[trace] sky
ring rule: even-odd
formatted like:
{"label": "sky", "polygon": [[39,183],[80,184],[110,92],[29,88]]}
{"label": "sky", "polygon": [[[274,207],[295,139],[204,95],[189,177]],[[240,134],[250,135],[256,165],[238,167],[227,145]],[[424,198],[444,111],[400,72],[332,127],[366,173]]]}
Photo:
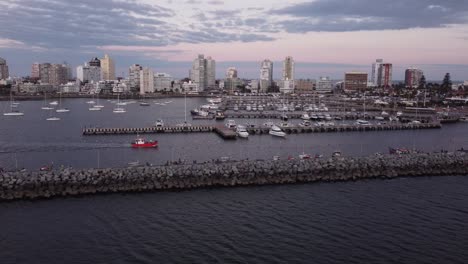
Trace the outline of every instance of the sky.
{"label": "sky", "polygon": [[464,0],[275,0],[31,0],[0,0],[0,56],[8,61],[11,75],[18,76],[29,75],[32,62],[68,63],[75,67],[95,57],[102,57],[107,53],[115,60],[118,76],[126,75],[129,66],[136,63],[179,78],[186,77],[192,61],[199,54],[213,57],[217,63],[217,78],[223,78],[228,67],[235,66],[242,78],[258,78],[260,62],[265,59],[274,60],[274,78],[281,78],[282,60],[287,56],[293,56],[296,62],[296,78],[317,78],[321,76],[329,76],[334,79],[341,79],[346,71],[371,71],[371,63],[379,58],[394,65],[393,79],[402,80],[407,67],[414,66],[423,69],[428,80],[441,80],[446,72],[450,72],[453,80],[468,80],[468,1]]}

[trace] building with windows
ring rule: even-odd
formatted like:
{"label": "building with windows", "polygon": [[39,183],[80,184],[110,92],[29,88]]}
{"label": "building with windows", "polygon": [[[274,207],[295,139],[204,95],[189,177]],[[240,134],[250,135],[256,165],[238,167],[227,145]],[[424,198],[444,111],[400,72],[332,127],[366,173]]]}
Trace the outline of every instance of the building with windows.
{"label": "building with windows", "polygon": [[379,74],[380,66],[383,62],[383,59],[377,59],[375,63],[372,64],[372,69],[371,78],[370,82],[371,82],[373,86],[379,86],[378,84]]}
{"label": "building with windows", "polygon": [[419,69],[412,67],[405,70],[405,86],[409,88],[415,88],[419,87],[421,79],[423,75],[423,71]]}
{"label": "building with windows", "polygon": [[334,90],[333,89],[332,83],[329,77],[320,77],[317,82],[316,87],[317,94],[318,93],[330,93]]}
{"label": "building with windows", "polygon": [[107,55],[109,54],[105,54],[104,58],[100,59],[101,73],[102,80],[114,80],[116,79],[115,70],[115,65],[113,59],[112,59]]}
{"label": "building with windows", "polygon": [[272,87],[273,83],[273,62],[267,59],[263,61],[262,60],[260,71],[260,92],[264,92],[263,93],[267,92],[268,88]]}
{"label": "building with windows", "polygon": [[76,71],[77,75],[77,79],[82,83],[87,82],[91,83],[91,82],[95,83],[100,81],[101,79],[101,71],[100,67],[92,66],[85,64],[86,65],[81,65],[77,67]]}
{"label": "building with windows", "polygon": [[40,79],[40,63],[34,63],[32,64],[31,73],[31,78],[38,79]]}
{"label": "building with windows", "polygon": [[0,80],[7,79],[9,78],[9,69],[6,60],[2,58],[0,58]]}
{"label": "building with windows", "polygon": [[96,57],[92,59],[89,62],[89,66],[100,67],[101,67],[101,62],[99,58]]}
{"label": "building with windows", "polygon": [[378,85],[378,86],[387,88],[392,86],[392,64],[390,63],[383,63],[379,66]]}
{"label": "building with windows", "polygon": [[154,91],[154,73],[152,69],[148,68],[142,68],[144,69],[140,71],[140,94],[143,95],[147,93],[153,93]]}
{"label": "building with windows", "polygon": [[140,73],[143,69],[143,67],[138,64],[133,64],[133,65],[129,67],[129,84],[131,91],[140,91]]}
{"label": "building with windows", "polygon": [[302,94],[304,94],[313,93],[316,88],[316,80],[306,79],[300,79],[295,81],[295,93]]}
{"label": "building with windows", "polygon": [[345,73],[344,83],[344,87],[343,87],[345,91],[362,91],[366,89],[367,87],[368,78],[368,74],[363,72],[349,72]]}
{"label": "building with windows", "polygon": [[214,89],[216,85],[216,64],[215,60],[210,57],[205,58],[201,53],[193,62],[191,70],[189,71],[189,75],[192,82],[198,85],[198,90],[203,91],[209,89]]}
{"label": "building with windows", "polygon": [[194,83],[191,81],[187,82],[184,82],[181,87],[184,93],[191,94],[197,94],[201,91],[199,91],[199,87],[197,83]]}
{"label": "building with windows", "polygon": [[283,63],[283,80],[290,80],[294,81],[295,73],[295,64],[294,60],[291,56],[287,56],[289,57],[286,57]]}
{"label": "building with windows", "polygon": [[172,83],[173,79],[170,74],[164,73],[155,73],[154,76],[154,90],[158,92],[161,91],[170,91],[172,88]]}

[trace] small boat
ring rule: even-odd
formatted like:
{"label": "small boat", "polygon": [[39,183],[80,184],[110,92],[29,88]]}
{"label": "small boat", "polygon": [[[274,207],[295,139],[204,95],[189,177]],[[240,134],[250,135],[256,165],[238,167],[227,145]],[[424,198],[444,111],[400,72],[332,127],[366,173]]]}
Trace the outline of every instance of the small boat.
{"label": "small boat", "polygon": [[95,105],[92,107],[97,108],[104,108],[104,106],[102,105]]}
{"label": "small boat", "polygon": [[51,171],[53,167],[53,165],[46,165],[42,167],[38,170],[43,171]]}
{"label": "small boat", "polygon": [[360,119],[358,119],[357,121],[356,119],[356,124],[361,125],[370,125],[370,123],[368,121]]}
{"label": "small boat", "polygon": [[58,117],[49,117],[51,118],[47,118],[46,121],[58,121],[62,120]]}
{"label": "small boat", "polygon": [[341,157],[342,155],[343,154],[339,151],[335,151],[332,153],[332,157]]}
{"label": "small boat", "polygon": [[225,118],[225,116],[223,112],[216,112],[215,119],[218,120],[224,120]]}
{"label": "small boat", "polygon": [[53,101],[48,104],[50,105],[58,105],[58,101]]}
{"label": "small boat", "polygon": [[299,155],[299,159],[304,160],[312,158],[311,157],[311,155],[304,153],[303,153]]}
{"label": "small boat", "polygon": [[281,130],[278,126],[274,125],[270,127],[269,134],[274,136],[281,137],[285,137],[286,135],[286,133]]}
{"label": "small boat", "polygon": [[228,120],[225,125],[226,127],[232,129],[236,128],[237,125],[236,124],[234,120]]}
{"label": "small boat", "polygon": [[244,126],[239,126],[241,125],[237,126],[236,131],[237,135],[241,138],[248,138],[249,136],[249,134]]}
{"label": "small boat", "polygon": [[126,110],[123,108],[114,108],[113,113],[126,113]]}
{"label": "small boat", "polygon": [[288,117],[286,114],[282,114],[284,115],[281,115],[280,119],[284,121],[288,121],[289,118]]}
{"label": "small boat", "polygon": [[59,113],[64,113],[69,112],[71,111],[67,108],[60,108],[62,109],[57,109],[56,112]]}
{"label": "small boat", "polygon": [[139,105],[142,106],[149,106],[151,105],[147,102],[140,102]]}
{"label": "small boat", "polygon": [[299,125],[299,126],[304,127],[310,127],[312,125],[310,121],[306,120],[303,120]]}
{"label": "small boat", "polygon": [[129,162],[127,165],[130,167],[135,167],[140,166],[140,162],[139,161],[135,161],[133,162]]}
{"label": "small boat", "polygon": [[98,107],[92,106],[94,107],[89,108],[89,111],[100,111],[103,109]]}
{"label": "small boat", "polygon": [[193,109],[189,111],[191,112],[190,113],[193,115],[198,115],[200,111],[199,109]]}
{"label": "small boat", "polygon": [[378,120],[381,121],[386,119],[382,116],[379,116],[375,117],[375,120]]}
{"label": "small boat", "polygon": [[463,116],[465,117],[460,117],[459,120],[461,122],[468,122],[468,116]]}
{"label": "small boat", "polygon": [[164,124],[163,120],[159,119],[155,122],[155,127],[163,127],[164,125]]}
{"label": "small boat", "polygon": [[404,114],[400,111],[399,110],[396,114],[398,118],[399,117],[403,115]]}
{"label": "small boat", "polygon": [[222,98],[208,98],[207,101],[212,104],[217,104],[222,102]]}
{"label": "small boat", "polygon": [[381,114],[381,116],[385,116],[383,117],[389,116],[389,113],[385,111],[382,111]]}
{"label": "small boat", "polygon": [[13,112],[9,112],[2,114],[5,116],[24,116],[24,113],[20,112],[16,112],[12,111]]}
{"label": "small boat", "polygon": [[92,100],[90,101],[85,102],[88,104],[95,104],[96,102]]}
{"label": "small boat", "polygon": [[145,139],[141,138],[136,138],[131,144],[132,147],[135,148],[154,148],[158,146],[158,141],[154,141],[150,140],[151,141],[146,141]]}
{"label": "small boat", "polygon": [[301,119],[306,120],[310,120],[310,116],[306,113],[304,113],[301,115]]}
{"label": "small boat", "polygon": [[273,156],[273,160],[276,161],[280,160],[280,157],[278,156]]}
{"label": "small boat", "polygon": [[313,113],[310,117],[311,120],[316,121],[319,119],[318,115],[314,114]]}
{"label": "small boat", "polygon": [[40,108],[43,110],[52,110],[55,108],[51,107],[49,107],[45,106]]}

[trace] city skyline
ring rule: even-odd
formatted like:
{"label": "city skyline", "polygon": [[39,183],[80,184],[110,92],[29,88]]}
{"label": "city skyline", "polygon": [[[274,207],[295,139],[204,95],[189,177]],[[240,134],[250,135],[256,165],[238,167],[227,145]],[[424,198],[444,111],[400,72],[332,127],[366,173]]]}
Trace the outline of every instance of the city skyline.
{"label": "city skyline", "polygon": [[[240,3],[236,1],[200,0],[154,2],[149,0],[127,1],[106,0],[93,3],[83,0],[66,3],[54,0],[8,0],[0,2],[0,7],[7,12],[0,14],[0,21],[9,26],[0,31],[0,56],[8,60],[11,76],[27,75],[32,62],[60,63],[67,60],[73,68],[94,57],[101,57],[107,53],[116,61],[116,75],[126,74],[130,65],[137,64],[170,74],[178,78],[187,77],[187,69],[198,54],[208,54],[216,59],[218,65],[216,75],[222,77],[228,67],[237,67],[240,78],[255,78],[258,74],[258,64],[267,57],[277,65],[287,56],[295,57],[297,78],[314,78],[325,75],[341,80],[347,71],[371,71],[370,64],[378,58],[382,58],[393,63],[393,80],[403,80],[406,68],[413,66],[423,69],[429,81],[442,79],[445,72],[450,72],[455,80],[468,79],[468,55],[466,48],[468,41],[468,3],[461,1],[438,1],[434,0],[407,2],[401,0],[380,4],[379,9],[368,0],[357,0],[350,4],[335,0],[299,1],[260,0],[252,3]],[[274,67],[274,78],[281,76],[279,67]]]}

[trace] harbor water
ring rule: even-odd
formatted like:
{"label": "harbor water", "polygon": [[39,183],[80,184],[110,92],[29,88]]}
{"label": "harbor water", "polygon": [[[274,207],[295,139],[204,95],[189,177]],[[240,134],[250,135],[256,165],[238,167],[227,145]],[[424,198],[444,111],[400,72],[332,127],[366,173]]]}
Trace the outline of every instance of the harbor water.
{"label": "harbor water", "polygon": [[[32,201],[17,201],[0,203],[0,263],[300,263],[466,263],[468,259],[467,247],[468,243],[468,176],[402,178],[391,180],[369,180],[350,182],[228,188],[85,196]],[[275,154],[283,158],[304,153],[329,155],[338,150],[348,156],[387,152],[389,147],[415,148],[426,151],[451,150],[468,147],[468,125],[462,123],[446,125],[441,129],[419,130],[307,134],[288,135],[285,139],[264,135],[254,135],[245,140],[225,141],[213,133],[144,135],[147,139],[159,140],[159,149],[132,149],[129,144],[136,136],[81,136],[81,129],[86,126],[115,127],[141,127],[153,125],[156,119],[163,118],[166,124],[176,124],[184,121],[184,98],[158,100],[161,105],[151,101],[150,107],[141,107],[137,103],[124,106],[128,112],[120,115],[112,113],[113,103],[103,100],[104,110],[95,112],[89,111],[85,99],[67,99],[62,102],[72,111],[60,115],[61,120],[56,122],[44,121],[50,114],[40,109],[42,102],[21,102],[20,108],[26,116],[18,118],[0,116],[0,167],[8,169],[23,167],[34,170],[46,164],[63,165],[77,167],[121,167],[133,161],[161,164],[173,160],[204,161],[226,156],[236,159],[271,159]],[[205,98],[187,99],[187,110],[205,103]],[[193,121],[187,116],[191,124],[215,124],[216,120]],[[236,120],[235,121],[261,124],[267,120]],[[1,102],[3,108],[9,102]]]}

